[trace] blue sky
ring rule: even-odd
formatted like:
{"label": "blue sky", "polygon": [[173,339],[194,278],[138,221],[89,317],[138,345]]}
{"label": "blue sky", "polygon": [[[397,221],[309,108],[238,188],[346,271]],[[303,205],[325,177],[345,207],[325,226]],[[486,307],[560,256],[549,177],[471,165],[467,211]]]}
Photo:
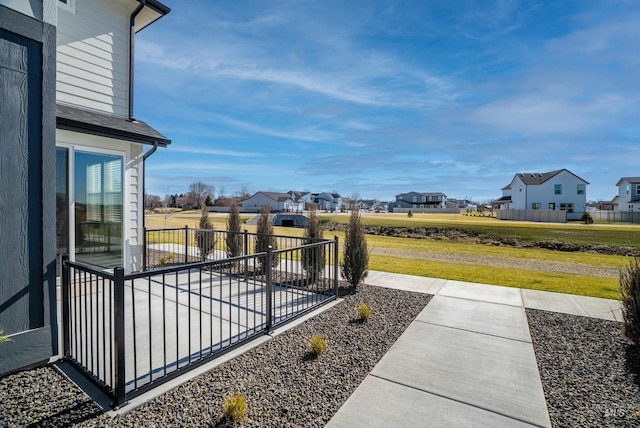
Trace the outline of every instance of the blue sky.
{"label": "blue sky", "polygon": [[348,197],[356,192],[363,198],[392,200],[396,194],[410,191],[443,192],[452,198],[495,199],[516,172],[542,172],[566,168],[588,181],[587,199],[611,199],[616,191],[615,183],[621,176],[640,176],[640,2],[636,1],[395,1],[351,0],[189,1],[163,0],[172,12],[136,35],[135,114],[174,141],[169,148],[156,152],[147,162],[147,192],[160,195],[185,192],[193,181],[203,181],[228,195],[242,189],[280,191],[297,190],[336,191]]}

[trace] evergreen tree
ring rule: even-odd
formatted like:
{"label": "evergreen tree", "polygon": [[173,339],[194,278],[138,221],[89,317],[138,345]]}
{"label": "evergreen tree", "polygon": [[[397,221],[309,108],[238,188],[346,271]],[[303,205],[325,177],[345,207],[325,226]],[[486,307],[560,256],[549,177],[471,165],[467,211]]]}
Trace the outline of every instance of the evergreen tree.
{"label": "evergreen tree", "polygon": [[367,277],[369,256],[364,229],[361,221],[361,217],[358,209],[352,209],[349,222],[345,234],[345,239],[343,255],[343,260],[341,266],[342,275],[349,284],[354,288]]}
{"label": "evergreen tree", "polygon": [[227,257],[234,257],[243,255],[243,237],[240,230],[241,226],[238,204],[234,201],[230,206],[229,213],[227,220],[227,233],[226,237]]}
{"label": "evergreen tree", "polygon": [[196,242],[200,252],[200,258],[202,261],[206,261],[209,255],[213,253],[215,249],[215,229],[209,218],[207,206],[203,204],[202,207],[198,230],[196,230]]}
{"label": "evergreen tree", "polygon": [[[277,250],[277,239],[273,236],[274,232],[273,225],[270,215],[270,207],[266,204],[261,207],[257,225],[257,231],[255,247],[255,253],[267,252],[269,246],[271,246],[273,250]],[[260,270],[263,274],[266,270],[266,257],[260,259]],[[277,255],[275,255],[272,264],[277,263]]]}
{"label": "evergreen tree", "polygon": [[[318,246],[310,248],[304,248],[302,252],[302,266],[309,276],[311,283],[315,283],[320,277],[321,279],[325,266],[325,250],[323,246]],[[321,224],[317,217],[315,208],[310,213],[304,233],[303,237],[305,238],[304,244],[306,245],[318,242],[323,238],[323,229]]]}

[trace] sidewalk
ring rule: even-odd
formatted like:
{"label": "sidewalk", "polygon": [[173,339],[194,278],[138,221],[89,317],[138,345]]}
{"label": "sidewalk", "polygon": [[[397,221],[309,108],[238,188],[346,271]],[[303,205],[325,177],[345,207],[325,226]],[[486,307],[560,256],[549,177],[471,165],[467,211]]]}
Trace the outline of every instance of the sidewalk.
{"label": "sidewalk", "polygon": [[434,298],[411,324],[327,425],[331,427],[400,426],[528,426],[551,427],[524,308],[537,309],[621,321],[619,301],[521,289],[370,271],[367,284],[433,294]]}

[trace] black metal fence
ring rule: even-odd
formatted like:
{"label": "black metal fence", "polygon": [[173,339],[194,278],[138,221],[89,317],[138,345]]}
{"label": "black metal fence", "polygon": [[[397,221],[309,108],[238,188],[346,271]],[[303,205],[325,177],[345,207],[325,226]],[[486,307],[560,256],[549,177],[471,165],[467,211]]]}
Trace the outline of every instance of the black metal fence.
{"label": "black metal fence", "polygon": [[113,407],[121,406],[127,400],[214,358],[278,326],[336,298],[338,282],[338,238],[314,243],[231,258],[192,263],[126,275],[121,267],[109,272],[80,262],[63,261],[62,311],[64,356],[113,398]]}
{"label": "black metal fence", "polygon": [[278,235],[267,235],[247,232],[233,232],[198,229],[186,226],[182,228],[145,229],[144,238],[144,250],[143,270],[209,260],[217,260],[256,253],[256,242],[259,237],[267,237],[269,241],[275,243],[274,248],[281,249],[292,248],[311,243],[326,241],[322,239],[315,239]]}

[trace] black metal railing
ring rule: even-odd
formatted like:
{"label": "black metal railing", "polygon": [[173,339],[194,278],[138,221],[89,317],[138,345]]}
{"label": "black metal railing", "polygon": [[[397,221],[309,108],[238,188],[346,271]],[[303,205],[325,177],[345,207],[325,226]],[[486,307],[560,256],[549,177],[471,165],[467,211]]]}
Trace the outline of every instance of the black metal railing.
{"label": "black metal railing", "polygon": [[307,238],[279,235],[268,235],[251,233],[246,230],[242,232],[233,232],[192,228],[186,226],[182,228],[145,229],[144,238],[144,247],[143,270],[210,260],[215,260],[252,254],[256,252],[256,241],[259,236],[267,236],[276,243],[275,248],[280,249],[292,248],[315,242],[322,242],[326,239]]}
{"label": "black metal railing", "polygon": [[63,261],[62,311],[64,356],[113,398],[113,406],[118,407],[129,399],[216,357],[278,326],[336,298],[338,282],[338,237],[314,243],[231,258],[193,263],[128,274],[121,267],[109,272],[80,262]]}

